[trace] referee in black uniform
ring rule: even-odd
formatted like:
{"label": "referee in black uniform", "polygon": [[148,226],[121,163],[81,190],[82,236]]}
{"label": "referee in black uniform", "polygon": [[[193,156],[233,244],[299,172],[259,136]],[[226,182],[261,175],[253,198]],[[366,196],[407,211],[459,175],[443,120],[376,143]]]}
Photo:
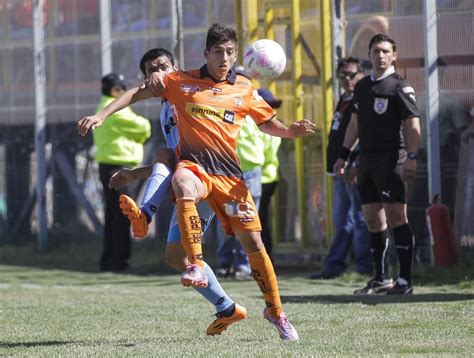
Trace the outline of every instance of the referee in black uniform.
{"label": "referee in black uniform", "polygon": [[[412,268],[414,245],[414,239],[407,219],[406,206],[406,182],[414,177],[417,163],[416,156],[419,145],[420,133],[419,114],[413,88],[400,76],[395,71],[393,64],[397,57],[396,42],[384,34],[376,34],[369,43],[369,58],[373,68],[372,74],[357,82],[354,95],[354,108],[350,123],[346,132],[343,145],[338,159],[334,166],[334,171],[342,176],[353,147],[358,139],[360,151],[359,158],[358,186],[365,218],[371,237],[371,249],[373,253],[376,272],[375,277],[369,281],[366,287],[356,290],[353,294],[371,294],[375,293],[400,294],[412,294]],[[386,261],[389,238],[388,225],[392,230],[395,240],[400,269],[399,275],[395,283],[391,278]]]}

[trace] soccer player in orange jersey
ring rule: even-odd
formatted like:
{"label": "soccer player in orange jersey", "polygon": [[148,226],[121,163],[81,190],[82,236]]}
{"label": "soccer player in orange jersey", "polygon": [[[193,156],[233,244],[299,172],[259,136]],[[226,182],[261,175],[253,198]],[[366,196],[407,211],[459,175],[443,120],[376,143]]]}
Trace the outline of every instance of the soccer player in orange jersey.
{"label": "soccer player in orange jersey", "polygon": [[172,181],[178,209],[178,219],[181,235],[181,242],[191,263],[181,277],[182,284],[186,286],[204,286],[207,281],[202,254],[200,221],[195,204],[201,200],[207,200],[222,223],[226,233],[237,237],[248,255],[253,275],[260,288],[265,301],[264,318],[274,324],[283,340],[298,340],[298,335],[283,311],[275,272],[261,239],[261,226],[253,200],[243,180],[236,149],[237,137],[247,115],[251,116],[262,131],[268,134],[285,138],[296,138],[314,133],[315,125],[310,121],[305,119],[295,122],[289,128],[276,119],[275,112],[260,96],[249,80],[242,76],[235,74],[232,68],[237,58],[237,38],[235,30],[225,25],[214,24],[208,30],[204,52],[206,64],[199,69],[188,71],[177,71],[164,76],[157,73],[149,78],[146,87],[132,89],[96,115],[85,117],[78,122],[78,130],[84,136],[90,128],[98,127],[112,113],[137,101],[158,96],[168,99],[176,117],[180,138],[177,149],[178,163]]}

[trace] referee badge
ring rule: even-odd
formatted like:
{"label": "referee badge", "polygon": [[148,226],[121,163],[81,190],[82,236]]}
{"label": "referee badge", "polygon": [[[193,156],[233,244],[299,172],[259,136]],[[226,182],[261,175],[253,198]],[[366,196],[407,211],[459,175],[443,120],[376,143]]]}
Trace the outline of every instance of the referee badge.
{"label": "referee badge", "polygon": [[388,105],[388,99],[386,98],[375,98],[374,105],[374,111],[378,114],[380,115],[386,112]]}

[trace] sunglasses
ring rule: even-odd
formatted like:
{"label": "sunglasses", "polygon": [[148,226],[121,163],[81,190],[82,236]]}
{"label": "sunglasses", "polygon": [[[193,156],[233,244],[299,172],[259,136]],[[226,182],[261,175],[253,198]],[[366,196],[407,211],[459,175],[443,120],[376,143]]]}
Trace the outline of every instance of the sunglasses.
{"label": "sunglasses", "polygon": [[339,72],[337,75],[337,77],[341,80],[346,79],[344,78],[349,77],[349,79],[353,79],[358,73],[359,72]]}

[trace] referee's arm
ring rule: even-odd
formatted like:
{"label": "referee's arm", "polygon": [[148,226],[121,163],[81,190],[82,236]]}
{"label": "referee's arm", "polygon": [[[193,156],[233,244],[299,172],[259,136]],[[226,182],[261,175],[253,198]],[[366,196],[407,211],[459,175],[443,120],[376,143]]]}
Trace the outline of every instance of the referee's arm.
{"label": "referee's arm", "polygon": [[337,175],[344,175],[344,170],[347,165],[348,160],[350,153],[358,143],[358,127],[357,114],[352,112],[351,119],[345,133],[343,144],[339,158],[334,165],[333,171]]}
{"label": "referee's arm", "polygon": [[403,131],[405,142],[406,149],[407,153],[414,153],[413,160],[409,157],[405,162],[403,166],[403,171],[402,178],[406,181],[411,180],[415,175],[417,162],[416,157],[419,148],[420,136],[420,121],[419,117],[410,117],[403,122]]}

